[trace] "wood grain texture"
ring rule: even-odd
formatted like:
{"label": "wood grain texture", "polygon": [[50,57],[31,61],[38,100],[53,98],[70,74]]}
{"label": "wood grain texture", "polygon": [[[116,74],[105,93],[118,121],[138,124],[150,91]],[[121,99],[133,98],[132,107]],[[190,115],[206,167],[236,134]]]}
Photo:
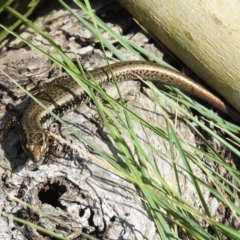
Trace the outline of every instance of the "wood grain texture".
{"label": "wood grain texture", "polygon": [[195,72],[209,85],[215,90],[233,106],[240,112],[240,85],[239,83],[240,69],[238,61],[240,58],[240,24],[240,8],[239,1],[235,0],[230,1],[224,0],[208,0],[196,1],[192,0],[188,1],[180,0],[153,0],[149,1],[141,0],[118,0],[118,2],[128,10],[138,21],[158,38],[162,42],[188,66]]}

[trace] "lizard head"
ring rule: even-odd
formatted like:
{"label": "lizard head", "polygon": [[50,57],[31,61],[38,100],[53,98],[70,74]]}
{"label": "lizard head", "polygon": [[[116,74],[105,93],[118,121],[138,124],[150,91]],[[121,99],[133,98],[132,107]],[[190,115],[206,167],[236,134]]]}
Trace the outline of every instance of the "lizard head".
{"label": "lizard head", "polygon": [[40,163],[44,159],[45,153],[46,153],[48,149],[48,145],[49,141],[47,133],[44,130],[40,129],[30,130],[30,129],[27,131],[22,131],[21,135],[22,145],[22,146],[24,150],[32,161],[36,163]]}

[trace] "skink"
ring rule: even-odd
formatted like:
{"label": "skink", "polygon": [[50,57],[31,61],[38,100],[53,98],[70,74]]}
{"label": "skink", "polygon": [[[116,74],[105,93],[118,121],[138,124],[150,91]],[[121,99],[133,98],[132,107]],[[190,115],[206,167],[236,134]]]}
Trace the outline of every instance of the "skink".
{"label": "skink", "polygon": [[[120,82],[138,78],[139,77],[145,80],[157,81],[167,85],[174,86],[207,102],[216,108],[238,120],[240,115],[228,106],[221,100],[202,86],[183,74],[155,63],[142,61],[126,61],[106,66],[87,72],[86,75],[89,80],[93,79],[100,85],[111,82],[115,80]],[[54,120],[49,113],[36,103],[32,101],[24,112],[21,122],[21,141],[24,149],[32,161],[39,163],[43,160],[49,144],[49,138],[46,130],[50,124]],[[36,96],[49,110],[61,117],[68,112],[83,104],[87,103],[90,99],[88,95],[78,84],[78,83],[69,76],[65,77],[60,77],[54,80],[54,84],[51,85],[37,95]]]}

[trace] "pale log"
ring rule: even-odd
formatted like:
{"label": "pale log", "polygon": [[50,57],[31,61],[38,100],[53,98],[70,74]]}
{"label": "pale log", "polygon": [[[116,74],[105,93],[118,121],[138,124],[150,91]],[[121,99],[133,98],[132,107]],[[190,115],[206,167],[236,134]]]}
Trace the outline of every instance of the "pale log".
{"label": "pale log", "polygon": [[209,0],[199,1],[191,0],[187,1],[181,0],[118,0],[134,17],[139,23],[145,27],[189,67],[233,106],[240,112],[240,68],[238,62],[240,58],[240,6],[239,1],[235,0]]}

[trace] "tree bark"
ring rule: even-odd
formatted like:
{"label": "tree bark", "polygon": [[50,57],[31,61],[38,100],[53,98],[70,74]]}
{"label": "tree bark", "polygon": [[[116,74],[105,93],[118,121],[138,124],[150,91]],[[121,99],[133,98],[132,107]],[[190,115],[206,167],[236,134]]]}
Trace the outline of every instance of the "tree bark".
{"label": "tree bark", "polygon": [[175,54],[189,67],[233,106],[240,112],[240,86],[239,82],[240,70],[238,62],[240,58],[240,24],[240,8],[239,1],[235,0],[230,1],[224,0],[221,1],[217,0],[194,1],[194,0],[187,1],[181,0],[153,0],[149,1],[143,0],[118,0],[135,18]]}

